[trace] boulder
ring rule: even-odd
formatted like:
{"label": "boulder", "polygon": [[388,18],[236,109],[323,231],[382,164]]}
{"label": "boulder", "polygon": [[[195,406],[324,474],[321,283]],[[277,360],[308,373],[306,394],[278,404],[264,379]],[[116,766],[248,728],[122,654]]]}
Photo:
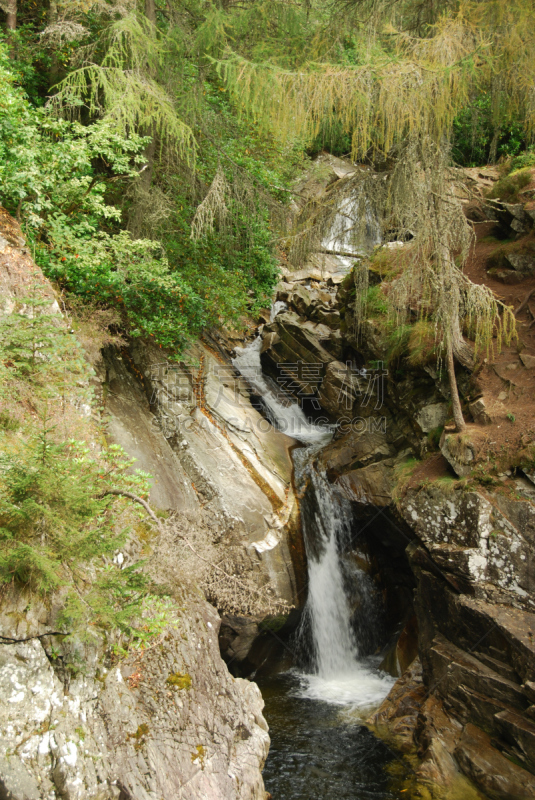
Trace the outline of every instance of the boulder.
{"label": "boulder", "polygon": [[492,746],[490,737],[474,725],[468,723],[464,728],[458,745],[455,750],[455,756],[462,770],[477,786],[485,795],[493,800],[528,800],[535,796],[535,777],[525,770],[508,759]]}
{"label": "boulder", "polygon": [[443,455],[459,477],[463,477],[469,475],[475,465],[476,455],[475,445],[466,434],[454,433],[448,433],[444,432],[440,442],[440,449]]}
{"label": "boulder", "polygon": [[395,677],[399,677],[403,675],[408,668],[413,664],[418,655],[418,630],[416,617],[413,614],[389,648],[379,667],[382,670]]}
{"label": "boulder", "polygon": [[347,365],[338,361],[331,361],[327,366],[325,370],[325,374],[318,392],[318,398],[323,408],[333,415],[344,414],[349,414],[352,410],[357,393],[361,393],[360,387],[357,379]]}
{"label": "boulder", "polygon": [[498,727],[502,734],[503,738],[513,746],[517,752],[521,753],[523,760],[531,771],[535,772],[535,723],[523,716],[511,710],[504,710],[495,715],[495,719]]}
{"label": "boulder", "polygon": [[379,507],[387,507],[392,501],[392,490],[394,485],[393,466],[382,461],[363,468],[347,472],[337,480],[337,484],[345,497],[349,500],[361,504],[367,504]]}
{"label": "boulder", "polygon": [[299,284],[293,290],[287,299],[290,306],[301,316],[307,316],[314,299],[319,299],[317,293],[313,290],[308,289],[304,286]]}
{"label": "boulder", "polygon": [[504,421],[507,417],[507,409],[501,401],[481,397],[469,404],[470,412],[475,422],[481,425],[489,425]]}
{"label": "boulder", "polygon": [[327,326],[331,329],[336,330],[340,329],[341,323],[340,312],[324,306],[314,307],[311,315],[313,319]]}
{"label": "boulder", "polygon": [[476,800],[476,791],[472,790],[465,778],[460,775],[453,753],[462,733],[462,725],[449,715],[440,699],[430,694],[425,700],[420,711],[416,735],[421,761],[416,772],[417,781],[429,787],[433,797],[443,797],[445,787],[447,792],[445,796],[463,798],[463,800]]}
{"label": "boulder", "polygon": [[[508,363],[502,363],[494,365],[494,370],[499,377],[507,383],[520,386],[523,382],[523,378],[520,361],[512,361]],[[495,420],[501,419],[505,419],[508,410],[500,403],[495,403],[494,416]]]}
{"label": "boulder", "polygon": [[294,288],[291,283],[286,282],[282,280],[275,288],[276,296],[276,300],[279,301],[287,302],[290,295]]}
{"label": "boulder", "polygon": [[[286,312],[278,315],[274,322],[264,328],[265,336],[271,333],[277,333],[262,347],[261,360],[263,366],[285,389],[296,395],[300,393],[313,394],[323,379],[328,364],[333,360],[333,355],[323,346],[326,339],[325,331],[330,335],[329,329],[307,321],[303,322],[294,312]],[[287,377],[281,376],[279,368],[281,364],[286,365]],[[302,365],[307,365],[304,371]]]}
{"label": "boulder", "polygon": [[[207,797],[228,800],[265,800],[261,770],[269,748],[267,725],[262,716],[263,700],[256,684],[232,678],[220,657],[217,634],[220,621],[216,611],[196,592],[188,592],[181,585],[179,620],[164,628],[157,647],[131,651],[112,667],[97,636],[92,634],[85,643],[68,638],[72,652],[68,662],[67,640],[40,638],[0,645],[0,711],[3,729],[0,741],[0,797],[12,800],[41,800],[55,796],[71,800],[116,800],[120,797],[194,800]],[[2,608],[7,623],[2,625],[3,636],[17,635],[9,623],[10,608]],[[170,564],[162,564],[165,581],[173,569]],[[65,662],[77,667],[66,672]]]}
{"label": "boulder", "polygon": [[526,353],[524,354],[520,354],[520,359],[525,368],[530,369],[535,368],[535,356]]}
{"label": "boulder", "polygon": [[522,282],[527,276],[513,269],[506,269],[498,267],[494,267],[487,271],[488,275],[508,285],[514,285]]}
{"label": "boulder", "polygon": [[314,281],[321,282],[327,279],[328,274],[314,266],[310,265],[302,269],[293,271],[283,269],[281,273],[286,283],[292,284],[301,282]]}
{"label": "boulder", "polygon": [[333,286],[338,286],[343,283],[347,273],[340,273],[338,274],[334,274],[329,276],[327,280],[328,285]]}
{"label": "boulder", "polygon": [[533,219],[521,203],[512,204],[494,200],[486,203],[484,209],[489,219],[495,220],[499,225],[504,233],[510,238],[528,233],[533,226]]}
{"label": "boulder", "polygon": [[380,734],[395,738],[396,745],[403,752],[411,752],[414,747],[414,736],[421,707],[426,695],[426,690],[422,680],[422,666],[417,658],[395,684],[377,711],[367,720],[367,724],[376,728]]}
{"label": "boulder", "polygon": [[334,481],[341,475],[352,470],[356,470],[390,457],[394,455],[394,451],[388,443],[384,434],[367,430],[362,431],[354,427],[343,437],[333,441],[322,450],[320,461],[330,480]]}
{"label": "boulder", "polygon": [[524,275],[531,276],[535,274],[535,258],[532,254],[516,253],[509,253],[504,256],[507,263],[516,271]]}
{"label": "boulder", "polygon": [[445,403],[433,403],[422,407],[416,415],[415,419],[423,433],[427,433],[443,425],[447,419],[448,405]]}
{"label": "boulder", "polygon": [[221,621],[221,627],[219,635],[219,644],[223,657],[227,663],[233,660],[242,661],[246,659],[253,644],[259,633],[258,623],[261,621],[261,617],[247,617],[235,615],[223,615]]}
{"label": "boulder", "polygon": [[460,686],[464,686],[476,693],[510,707],[522,710],[526,708],[528,704],[520,685],[500,675],[470,654],[457,647],[441,636],[437,636],[429,653],[431,668],[431,676],[437,692],[446,701],[451,700]]}

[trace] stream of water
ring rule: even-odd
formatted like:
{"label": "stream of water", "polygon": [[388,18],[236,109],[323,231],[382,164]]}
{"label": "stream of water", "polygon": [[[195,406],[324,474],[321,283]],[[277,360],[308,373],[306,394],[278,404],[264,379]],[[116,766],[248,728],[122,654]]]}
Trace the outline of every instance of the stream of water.
{"label": "stream of water", "polygon": [[[274,384],[262,374],[260,359],[261,337],[244,348],[238,349],[234,364],[260,398],[266,414],[273,424],[304,445],[293,452],[295,485],[301,499],[301,511],[308,566],[308,597],[296,643],[296,666],[287,673],[259,682],[266,704],[265,713],[270,729],[271,747],[264,773],[266,787],[275,800],[310,800],[317,797],[345,800],[383,800],[399,796],[390,789],[385,767],[394,757],[393,752],[361,723],[384,698],[395,680],[380,672],[373,658],[365,655],[364,641],[377,620],[375,592],[368,575],[356,569],[352,577],[358,593],[358,606],[352,610],[342,556],[350,530],[350,506],[314,467],[314,456],[332,438],[333,429],[310,421],[298,405],[281,396]],[[272,318],[286,306],[280,302],[272,309]]]}

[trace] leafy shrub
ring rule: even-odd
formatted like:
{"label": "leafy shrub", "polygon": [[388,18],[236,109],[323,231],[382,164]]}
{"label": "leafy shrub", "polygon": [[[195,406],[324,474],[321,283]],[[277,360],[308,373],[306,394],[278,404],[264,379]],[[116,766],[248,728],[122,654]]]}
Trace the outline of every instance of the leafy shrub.
{"label": "leafy shrub", "polygon": [[71,632],[84,632],[88,624],[125,633],[138,643],[161,627],[161,613],[147,618],[148,607],[153,613],[158,599],[149,600],[154,590],[139,561],[122,570],[111,561],[115,551],[124,545],[135,512],[131,500],[109,492],[128,491],[142,497],[147,495],[149,476],[141,472],[130,472],[134,461],[127,458],[120,447],[113,445],[97,453],[77,438],[69,438],[69,431],[84,429],[77,406],[90,400],[85,379],[89,368],[74,337],[64,327],[62,317],[50,313],[50,300],[23,298],[16,312],[0,318],[0,363],[2,370],[0,421],[0,584],[14,582],[42,595],[59,591],[62,605],[60,623]]}
{"label": "leafy shrub", "polygon": [[535,167],[535,149],[531,146],[521,153],[511,159],[510,166],[510,171],[514,172],[515,171],[531,167]]}
{"label": "leafy shrub", "polygon": [[136,485],[146,480],[142,475],[126,476],[125,472],[132,464],[116,445],[105,451],[100,462],[90,457],[89,450],[82,441],[56,441],[45,417],[41,429],[17,449],[6,447],[0,458],[0,526],[2,539],[0,569],[0,578],[3,582],[15,579],[39,592],[48,592],[64,583],[70,569],[96,556],[108,555],[124,543],[124,533],[115,533],[110,509],[117,499],[104,493],[111,487]]}
{"label": "leafy shrub", "polygon": [[[16,84],[5,50],[0,43],[0,79],[5,84],[0,106],[0,202],[23,222],[38,262],[45,274],[70,292],[105,307],[113,307],[120,311],[123,330],[134,336],[150,336],[161,345],[179,349],[206,326],[240,318],[252,303],[258,306],[265,304],[278,275],[273,257],[267,212],[235,213],[231,241],[218,231],[196,243],[190,239],[190,222],[195,211],[185,198],[176,195],[171,232],[163,237],[165,244],[151,239],[134,239],[124,230],[117,232],[123,212],[109,202],[110,194],[129,181],[136,180],[144,160],[142,153],[150,138],[134,134],[122,135],[108,122],[100,120],[87,126],[53,117],[47,109],[34,109]],[[264,168],[257,180],[273,182],[274,172]],[[252,159],[246,156],[247,167]]]}
{"label": "leafy shrub", "polygon": [[81,351],[73,337],[66,331],[58,314],[52,313],[52,301],[28,296],[19,301],[17,310],[10,314],[0,318],[0,356],[4,368],[3,385],[0,389],[0,398],[7,391],[12,402],[15,398],[13,394],[15,386],[26,386],[34,397],[57,396],[74,387],[75,383],[81,379],[88,368]]}
{"label": "leafy shrub", "polygon": [[[462,109],[454,121],[452,154],[454,159],[459,165],[468,167],[485,165],[489,162],[491,144],[494,134],[494,128],[490,94],[484,94],[472,99],[469,105]],[[502,126],[498,140],[496,152],[498,158],[516,156],[525,146],[525,134],[522,123],[517,119],[513,119]]]}
{"label": "leafy shrub", "polygon": [[[106,493],[109,489],[121,489],[146,495],[148,475],[140,472],[129,473],[132,463],[118,446],[111,446],[96,460],[83,441],[57,441],[45,417],[41,429],[17,448],[4,440],[0,457],[0,583],[15,581],[40,594],[46,594],[64,587],[66,592],[61,616],[63,623],[81,629],[89,622],[100,627],[114,628],[132,634],[141,617],[144,600],[150,592],[150,583],[139,562],[122,570],[110,562],[114,552],[124,544],[128,529],[120,523],[121,515],[129,501]],[[109,564],[102,566],[103,557]]]}

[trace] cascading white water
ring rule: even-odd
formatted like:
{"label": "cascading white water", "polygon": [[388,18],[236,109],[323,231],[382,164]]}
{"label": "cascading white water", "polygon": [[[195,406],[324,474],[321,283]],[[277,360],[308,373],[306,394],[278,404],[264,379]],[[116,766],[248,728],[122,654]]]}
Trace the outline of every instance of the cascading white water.
{"label": "cascading white water", "polygon": [[[304,695],[329,702],[345,705],[364,711],[380,703],[395,681],[373,668],[368,659],[359,656],[359,646],[351,622],[352,612],[345,586],[341,552],[350,532],[350,505],[336,491],[325,477],[314,470],[313,459],[318,450],[316,446],[297,451],[294,456],[296,484],[303,496],[302,507],[303,530],[307,552],[309,584],[304,629],[301,635],[306,635],[306,624],[310,625],[313,653],[313,673],[302,674],[302,691]],[[375,603],[370,578],[358,569],[357,576],[360,593],[360,614],[364,617],[363,622],[374,625],[375,620],[374,607]]]}
{"label": "cascading white water", "polygon": [[[321,245],[329,253],[342,253],[336,256],[338,262],[344,271],[349,271],[354,264],[355,260],[367,256],[381,241],[381,230],[379,222],[368,198],[364,197],[362,187],[354,196],[343,199],[340,204],[329,233],[322,241]],[[364,223],[363,230],[357,225],[357,221],[360,217],[364,217]]]}
{"label": "cascading white water", "polygon": [[[303,526],[307,550],[308,572],[308,597],[305,615],[309,621],[313,643],[314,657],[313,672],[309,674],[301,673],[302,693],[308,697],[341,705],[347,705],[363,711],[381,702],[392,686],[393,679],[376,671],[367,661],[359,658],[358,645],[351,624],[351,609],[346,591],[340,551],[349,529],[350,509],[347,503],[337,495],[329,482],[313,468],[312,462],[315,455],[332,437],[334,428],[309,421],[300,406],[279,396],[262,374],[260,355],[262,340],[260,336],[244,348],[237,348],[233,364],[261,398],[271,423],[307,446],[293,452],[297,488],[304,497],[302,503],[308,503],[304,486],[310,482],[315,498],[315,506],[313,515],[303,513]],[[360,571],[359,580],[362,597],[367,598],[362,613],[374,603],[368,586],[370,579]],[[272,307],[271,320],[287,306],[279,301]]]}
{"label": "cascading white water", "polygon": [[[262,336],[258,336],[244,348],[236,347],[236,356],[232,361],[233,365],[247,381],[253,390],[261,397],[266,413],[273,425],[290,436],[306,444],[325,443],[331,438],[333,429],[327,426],[321,426],[309,421],[300,406],[275,391],[263,376],[260,357],[262,342]],[[286,308],[286,304],[280,301],[273,305],[271,312],[271,322],[275,319],[276,315]]]}
{"label": "cascading white water", "polygon": [[317,673],[326,677],[338,674],[353,666],[358,655],[358,649],[350,623],[351,612],[345,590],[339,552],[338,534],[345,526],[344,509],[341,504],[333,502],[334,498],[327,481],[310,466],[310,462],[317,448],[310,448],[296,456],[296,480],[303,485],[307,479],[314,485],[315,505],[313,519],[303,513],[303,523],[305,538],[314,537],[315,549],[309,548],[309,571],[308,606],[315,656],[315,666]]}

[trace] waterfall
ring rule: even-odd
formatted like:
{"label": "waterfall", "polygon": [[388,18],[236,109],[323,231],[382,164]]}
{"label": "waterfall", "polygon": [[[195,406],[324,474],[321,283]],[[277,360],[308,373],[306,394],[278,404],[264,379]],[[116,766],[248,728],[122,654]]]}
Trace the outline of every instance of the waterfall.
{"label": "waterfall", "polygon": [[[294,456],[296,486],[301,497],[302,519],[308,566],[308,597],[299,634],[302,647],[308,644],[311,650],[309,671],[301,673],[303,695],[332,703],[351,706],[364,712],[382,701],[394,683],[394,679],[378,672],[372,658],[365,656],[364,643],[374,640],[373,629],[378,620],[376,592],[369,576],[355,566],[352,577],[358,596],[358,607],[356,611],[351,607],[342,557],[344,548],[348,547],[351,528],[351,508],[349,502],[340,496],[324,475],[316,471],[313,463],[319,447],[313,446],[295,451]],[[355,613],[359,622],[357,639],[353,624]]]}
{"label": "waterfall", "polygon": [[[312,649],[309,671],[300,675],[303,694],[312,698],[359,709],[363,712],[381,702],[395,680],[377,671],[372,660],[359,654],[359,645],[352,623],[352,611],[346,585],[342,556],[344,547],[349,544],[351,506],[313,466],[314,457],[333,436],[333,428],[310,421],[298,405],[281,396],[274,384],[262,374],[260,358],[262,340],[259,336],[244,348],[237,348],[233,364],[259,396],[272,424],[306,445],[293,451],[295,483],[301,502],[302,518],[308,566],[308,595],[300,635],[303,639],[310,636]],[[359,610],[359,630],[362,636],[376,621],[376,598],[371,579],[362,571],[355,568]],[[272,321],[286,306],[281,302],[274,304],[271,314]]]}
{"label": "waterfall", "polygon": [[312,465],[313,458],[319,448],[311,447],[295,452],[294,461],[296,486],[301,497],[303,533],[307,550],[309,580],[305,627],[310,626],[312,637],[312,663],[314,671],[325,676],[338,674],[354,664],[358,654],[358,647],[350,623],[351,614],[340,558],[340,537],[349,531],[349,520],[346,507],[341,503],[337,503],[326,479],[315,471]]}
{"label": "waterfall", "polygon": [[[353,196],[345,198],[341,201],[329,232],[322,241],[321,245],[328,252],[334,252],[338,251],[346,255],[335,256],[343,271],[348,271],[353,267],[355,260],[359,260],[368,255],[381,241],[381,226],[369,199],[363,195],[363,188],[361,185]],[[357,222],[360,217],[364,217],[363,229],[356,228]]]}
{"label": "waterfall", "polygon": [[[262,339],[260,335],[244,348],[236,347],[236,356],[232,361],[234,366],[246,380],[255,393],[259,395],[267,416],[273,425],[293,438],[306,444],[326,444],[332,436],[333,429],[328,426],[321,426],[309,421],[300,406],[277,390],[277,386],[262,374],[260,355],[262,344]],[[275,319],[276,315],[286,308],[286,304],[280,301],[271,306],[271,322]]]}

